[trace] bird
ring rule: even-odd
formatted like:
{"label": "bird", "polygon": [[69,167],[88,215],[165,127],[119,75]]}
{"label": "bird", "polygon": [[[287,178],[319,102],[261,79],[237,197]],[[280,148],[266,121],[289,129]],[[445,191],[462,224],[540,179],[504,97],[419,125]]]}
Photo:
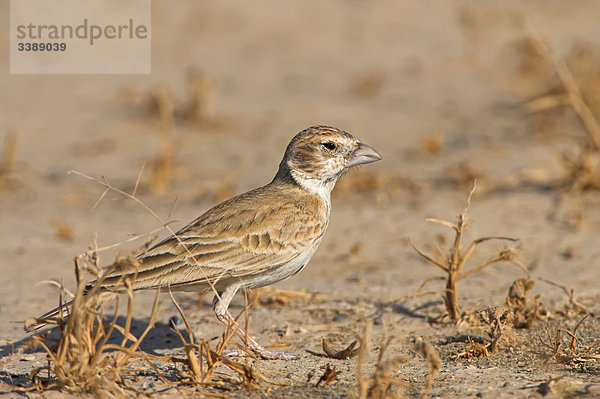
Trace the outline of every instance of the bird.
{"label": "bird", "polygon": [[[109,297],[126,291],[122,282],[130,277],[133,290],[167,289],[173,291],[215,292],[214,312],[218,320],[232,328],[255,355],[263,359],[297,359],[295,355],[285,352],[270,351],[260,345],[242,329],[228,310],[229,305],[238,290],[263,287],[291,277],[304,269],[320,244],[329,223],[331,208],[331,193],[338,179],[353,167],[381,160],[382,156],[376,150],[345,131],[331,126],[317,125],[303,130],[294,136],[287,147],[275,177],[266,185],[233,197],[213,207],[181,229],[136,257],[136,270],[130,270],[116,267],[104,278],[88,283],[88,292],[94,285]],[[26,325],[29,332],[43,325],[42,321],[62,313],[66,304],[38,318],[39,325]]]}

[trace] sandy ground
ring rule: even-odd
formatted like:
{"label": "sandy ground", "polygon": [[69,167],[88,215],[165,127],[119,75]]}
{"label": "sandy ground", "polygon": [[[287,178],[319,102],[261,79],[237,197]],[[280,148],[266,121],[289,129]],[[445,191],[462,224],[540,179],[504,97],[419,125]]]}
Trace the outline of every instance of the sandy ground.
{"label": "sandy ground", "polygon": [[[560,363],[538,340],[545,335],[543,319],[530,330],[515,330],[497,352],[486,358],[454,359],[469,339],[489,340],[487,326],[430,321],[444,312],[442,300],[435,296],[393,301],[414,291],[424,279],[437,275],[438,269],[421,259],[409,245],[409,237],[421,248],[447,247],[453,239],[447,228],[424,221],[431,216],[453,221],[464,205],[472,177],[479,177],[479,189],[473,197],[466,241],[488,235],[520,238],[519,260],[528,268],[535,283],[531,296],[539,294],[553,332],[559,327],[572,330],[580,317],[560,314],[569,298],[558,288],[539,279],[544,278],[571,288],[592,315],[580,328],[581,347],[598,341],[600,202],[596,195],[576,192],[557,205],[558,192],[547,184],[565,174],[561,158],[563,151],[576,151],[587,134],[566,106],[552,113],[562,117],[527,116],[520,105],[557,87],[553,69],[519,47],[525,37],[519,22],[527,17],[561,58],[581,45],[597,56],[600,43],[599,2],[391,2],[332,1],[320,2],[153,2],[152,74],[148,76],[12,76],[8,74],[8,1],[3,1],[1,15],[0,138],[15,133],[18,140],[13,162],[0,191],[0,376],[4,383],[27,385],[27,374],[45,363],[41,350],[9,357],[28,337],[18,321],[37,315],[57,304],[57,290],[39,281],[62,280],[73,289],[72,257],[86,250],[95,234],[100,247],[160,228],[160,223],[141,207],[112,193],[91,211],[104,187],[67,172],[74,169],[95,177],[105,176],[113,185],[131,191],[142,164],[147,163],[137,196],[166,220],[177,197],[173,227],[180,227],[226,197],[258,186],[271,180],[288,141],[297,132],[313,124],[333,124],[354,134],[383,153],[384,160],[344,177],[335,191],[331,224],[322,245],[305,271],[275,288],[313,293],[309,298],[290,299],[287,304],[259,305],[251,309],[251,332],[262,344],[287,344],[286,350],[300,355],[298,362],[252,361],[256,370],[286,385],[251,395],[281,397],[343,397],[357,395],[357,360],[332,360],[320,356],[322,335],[341,346],[361,335],[365,322],[375,322],[365,372],[371,374],[383,337],[393,337],[385,358],[399,360],[391,375],[415,387],[404,394],[417,398],[424,389],[427,365],[414,349],[415,338],[424,337],[438,350],[443,364],[433,383],[432,396],[447,398],[482,397],[600,396],[600,362]],[[178,111],[184,109],[192,92],[191,69],[206,75],[203,97],[214,109],[201,121],[176,116],[172,130],[175,161],[169,187],[162,192],[152,185],[152,163],[164,149],[159,121],[151,106],[153,93],[168,90]],[[464,311],[502,305],[513,281],[526,275],[512,264],[499,263],[460,282],[459,294]],[[157,325],[143,347],[152,353],[184,355],[167,322],[177,311],[164,295]],[[178,295],[199,337],[211,338],[223,331],[212,314],[208,295],[200,308],[192,295]],[[136,295],[135,324],[140,330],[146,324],[153,294]],[[342,374],[326,388],[313,386],[328,362]],[[473,257],[473,265],[506,247],[501,241],[482,245]],[[166,397],[195,393],[195,388],[176,387],[153,395]],[[149,370],[137,372],[143,386],[161,385]],[[246,396],[243,388],[233,385],[221,395]],[[125,256],[144,242],[136,242],[117,248]],[[101,253],[101,263],[109,264],[116,255],[114,250]],[[600,70],[593,57],[590,76],[597,78]],[[244,301],[238,297],[231,308],[238,313]],[[44,397],[66,397],[70,394],[53,391]],[[5,397],[20,397],[15,391],[1,389]],[[439,281],[429,289],[442,290]]]}

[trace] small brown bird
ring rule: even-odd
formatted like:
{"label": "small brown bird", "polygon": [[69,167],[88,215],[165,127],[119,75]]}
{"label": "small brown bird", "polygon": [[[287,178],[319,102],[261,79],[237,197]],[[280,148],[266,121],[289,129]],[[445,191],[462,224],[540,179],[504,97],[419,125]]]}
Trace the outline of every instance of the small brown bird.
{"label": "small brown bird", "polygon": [[[102,281],[101,289],[109,295],[125,291],[121,282],[126,277],[132,278],[134,290],[165,288],[175,291],[202,291],[216,290],[214,310],[218,319],[225,324],[231,323],[238,334],[255,354],[265,359],[295,359],[293,354],[266,350],[244,332],[228,311],[229,304],[239,289],[261,287],[283,280],[301,271],[307,264],[321,242],[329,221],[331,204],[330,195],[337,180],[353,166],[369,163],[382,159],[379,153],[353,136],[334,127],[314,126],[299,133],[289,142],[275,178],[267,185],[234,197],[214,207],[171,236],[137,257],[141,265],[134,271],[115,271]],[[57,315],[61,310],[56,309],[39,318],[43,319]],[[30,330],[39,326],[26,326]]]}

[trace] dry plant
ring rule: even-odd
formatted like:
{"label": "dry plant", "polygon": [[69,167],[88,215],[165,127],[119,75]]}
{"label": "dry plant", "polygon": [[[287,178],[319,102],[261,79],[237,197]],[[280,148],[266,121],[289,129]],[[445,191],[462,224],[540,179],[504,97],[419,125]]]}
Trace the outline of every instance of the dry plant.
{"label": "dry plant", "polygon": [[52,219],[51,224],[54,230],[55,235],[59,238],[66,241],[73,241],[73,228],[70,224],[61,221],[57,219]]}
{"label": "dry plant", "polygon": [[156,159],[151,162],[152,175],[150,181],[150,187],[155,194],[162,195],[168,192],[173,176],[175,150],[173,132],[174,105],[171,93],[164,87],[158,87],[153,94],[153,99],[159,119],[159,125],[158,127],[160,140],[159,145],[160,150]]}
{"label": "dry plant", "polygon": [[488,332],[489,339],[489,343],[487,342],[483,345],[485,350],[477,349],[481,344],[470,342],[472,352],[479,353],[486,356],[497,351],[501,345],[501,340],[503,343],[507,340],[515,341],[516,337],[512,330],[515,319],[514,309],[510,308],[507,305],[494,308],[488,308],[484,310],[479,314],[483,322],[490,328]]}
{"label": "dry plant", "polygon": [[188,70],[189,82],[189,91],[190,97],[181,115],[186,119],[202,124],[210,123],[214,119],[215,113],[214,109],[215,95],[218,88],[218,81],[213,77],[200,71]]}
{"label": "dry plant", "polygon": [[585,221],[583,214],[587,193],[600,190],[600,124],[597,118],[600,112],[600,50],[586,44],[575,44],[565,57],[557,57],[548,43],[532,25],[530,21],[522,21],[520,25],[524,34],[513,46],[512,60],[516,59],[519,64],[510,76],[514,83],[509,87],[525,100],[522,107],[531,122],[532,130],[538,132],[540,136],[547,137],[552,133],[561,138],[567,137],[570,142],[569,149],[562,152],[558,160],[549,167],[545,166],[522,170],[506,179],[504,189],[512,189],[516,187],[536,187],[546,190],[553,190],[556,194],[554,205],[548,213],[549,219],[563,222],[567,227],[578,229]]}
{"label": "dry plant", "polygon": [[215,116],[215,99],[220,83],[217,78],[194,67],[189,67],[185,73],[187,96],[173,95],[173,92],[177,93],[172,87],[168,87],[164,84],[148,93],[139,93],[130,87],[124,87],[119,90],[118,99],[120,103],[139,108],[145,116],[155,117],[163,121],[164,103],[163,92],[168,93],[169,113],[169,117],[175,122],[191,122],[210,127],[218,127],[220,122],[224,122]]}
{"label": "dry plant", "polygon": [[428,372],[426,386],[422,398],[424,399],[428,397],[433,385],[433,380],[441,367],[441,360],[437,351],[431,344],[419,337],[415,342],[415,349],[423,356],[426,361],[427,367]]}
{"label": "dry plant", "polygon": [[[596,56],[593,61],[588,52],[578,48],[567,60],[555,57],[551,48],[543,38],[530,24],[525,23],[526,39],[538,58],[551,69],[557,83],[552,85],[547,94],[527,102],[524,107],[528,113],[534,116],[541,116],[543,120],[553,118],[548,124],[555,124],[556,115],[564,118],[565,109],[575,114],[586,132],[586,136],[581,139],[575,154],[563,153],[561,163],[564,170],[563,176],[556,178],[555,174],[546,174],[545,181],[537,181],[536,183],[559,190],[555,208],[549,213],[552,219],[564,219],[574,228],[579,227],[584,220],[581,212],[584,202],[582,194],[600,189],[600,125],[594,113],[600,112],[600,101],[597,93],[600,81],[597,76],[600,69],[600,56]],[[569,198],[568,194],[576,194],[575,199]],[[579,76],[573,73],[572,67],[574,67]],[[563,206],[566,201],[567,209]]]}
{"label": "dry plant", "polygon": [[591,363],[595,364],[600,363],[600,341],[587,345],[583,345],[581,340],[577,335],[579,329],[583,323],[589,316],[589,314],[581,318],[572,331],[562,328],[557,328],[555,334],[552,334],[547,324],[545,327],[546,335],[546,340],[539,336],[538,337],[541,344],[552,351],[553,358],[562,363],[575,364],[579,364],[584,368]]}
{"label": "dry plant", "polygon": [[[60,332],[59,340],[54,344],[46,334],[35,335],[28,346],[40,345],[46,350],[50,362],[48,366],[34,370],[31,377],[34,383],[31,389],[44,390],[56,387],[73,392],[87,392],[102,396],[106,394],[117,397],[141,392],[127,383],[124,377],[125,369],[132,359],[143,359],[166,385],[176,384],[165,379],[152,362],[157,361],[181,363],[188,365],[188,371],[181,382],[207,386],[222,386],[226,383],[242,383],[249,389],[256,387],[258,381],[266,381],[272,384],[278,384],[257,373],[252,367],[231,360],[222,354],[235,330],[233,323],[228,327],[214,351],[206,341],[195,339],[186,316],[171,295],[173,301],[185,323],[190,338],[188,342],[177,329],[176,331],[183,343],[187,358],[182,359],[149,355],[140,349],[139,345],[153,326],[156,318],[159,290],[157,292],[148,326],[139,338],[134,336],[130,332],[133,315],[133,290],[132,279],[125,279],[118,283],[129,298],[124,328],[116,324],[118,312],[118,295],[114,316],[110,322],[105,322],[101,305],[106,299],[100,287],[105,277],[116,270],[136,270],[141,264],[134,257],[118,258],[112,265],[104,269],[99,268],[99,252],[112,248],[123,243],[100,248],[94,242],[92,248],[74,259],[77,290],[71,303],[62,303],[63,292],[69,292],[61,285],[61,298],[58,316],[28,321],[26,325],[42,323],[57,325]],[[104,179],[100,180],[74,171],[72,172],[103,185],[105,189],[94,206],[98,205],[110,190],[116,192],[132,200],[152,214],[171,234],[176,235],[165,221],[134,195],[142,173],[139,176],[132,194],[128,193],[113,186]],[[241,379],[236,381],[224,375],[214,376],[214,371],[221,364],[240,375]],[[98,282],[90,288],[82,276],[81,269],[92,274]],[[123,339],[119,345],[109,344],[108,340],[114,331],[121,332]],[[39,373],[48,369],[48,377],[43,379]],[[238,345],[243,352],[248,353],[244,346]],[[246,318],[246,332],[250,329]],[[136,236],[126,241],[140,238]],[[247,304],[243,313],[247,314]],[[64,314],[70,309],[68,316]],[[145,244],[146,250],[150,243]]]}
{"label": "dry plant", "polygon": [[508,312],[504,309],[498,309],[500,310],[493,313],[490,318],[490,328],[489,335],[491,340],[489,348],[489,352],[491,353],[495,352],[498,348],[502,337],[504,332],[505,327],[502,318]]}
{"label": "dry plant", "polygon": [[325,387],[337,379],[337,378],[341,373],[341,371],[336,370],[335,366],[331,369],[329,362],[326,366],[324,373],[319,379],[315,385],[315,386],[319,386],[320,383],[323,382],[323,387]]}
{"label": "dry plant", "polygon": [[[232,324],[227,329],[213,351],[208,341],[195,338],[187,317],[170,292],[171,297],[185,324],[189,338],[187,341],[178,329],[173,328],[183,344],[186,355],[185,359],[169,356],[154,356],[142,351],[139,346],[153,326],[157,315],[159,290],[156,295],[148,326],[140,336],[136,337],[131,334],[134,295],[131,280],[125,280],[121,283],[127,288],[128,303],[125,327],[117,326],[118,298],[114,316],[111,321],[105,322],[101,305],[104,299],[99,288],[104,277],[116,268],[139,268],[139,262],[133,258],[119,258],[110,269],[100,270],[96,264],[98,259],[95,253],[90,252],[75,258],[78,288],[71,305],[68,318],[62,313],[55,317],[37,321],[59,326],[60,336],[55,345],[46,333],[33,337],[29,346],[41,345],[48,354],[49,365],[32,371],[33,390],[43,391],[54,388],[64,389],[72,393],[92,393],[101,397],[105,392],[116,398],[142,392],[127,383],[125,376],[127,367],[133,359],[143,359],[162,381],[169,386],[181,384],[209,387],[224,387],[228,384],[243,384],[246,389],[256,389],[259,381],[282,385],[266,378],[250,366],[231,360],[223,354],[226,346],[235,333]],[[153,362],[163,362],[187,365],[187,371],[181,371],[182,380],[177,382],[169,381],[163,376]],[[98,278],[99,284],[86,291],[86,281],[80,277],[78,260],[85,256],[87,263],[86,269]],[[216,371],[221,364],[241,377],[236,380]],[[109,344],[108,340],[114,331],[120,332],[123,338],[120,344]],[[49,376],[45,378],[40,376],[43,370],[47,370]]]}
{"label": "dry plant", "polygon": [[150,115],[157,118],[157,122],[152,120],[151,126],[155,126],[158,131],[159,143],[159,150],[156,158],[150,161],[152,175],[149,184],[150,188],[154,194],[161,195],[167,193],[173,180],[177,174],[175,159],[177,149],[173,131],[176,120],[184,119],[202,123],[214,122],[214,95],[218,86],[216,79],[203,73],[193,71],[189,73],[190,98],[183,106],[177,105],[171,90],[162,84],[151,92],[145,102]]}
{"label": "dry plant", "polygon": [[404,396],[398,392],[398,388],[406,388],[413,389],[410,385],[403,381],[392,376],[393,372],[401,362],[401,359],[384,360],[385,356],[385,352],[392,338],[384,338],[382,342],[379,346],[379,352],[375,369],[371,377],[364,377],[364,365],[369,347],[372,324],[368,323],[365,327],[361,340],[361,345],[357,359],[357,377],[359,385],[359,399],[368,399],[399,398]]}
{"label": "dry plant", "polygon": [[462,246],[462,239],[467,226],[467,212],[470,206],[472,196],[476,189],[475,181],[468,196],[466,206],[460,214],[456,223],[452,223],[441,219],[433,218],[426,219],[426,221],[436,223],[454,229],[455,236],[453,244],[446,255],[439,250],[437,256],[427,254],[416,247],[412,240],[410,242],[414,250],[422,257],[442,270],[446,276],[435,277],[425,280],[421,286],[412,294],[406,298],[410,298],[430,293],[419,293],[422,288],[429,283],[436,280],[446,280],[446,287],[442,295],[446,308],[447,314],[452,320],[457,321],[461,318],[461,314],[457,284],[461,280],[496,263],[507,262],[520,268],[528,275],[529,273],[525,266],[515,258],[516,247],[511,247],[501,251],[496,255],[472,267],[468,270],[463,270],[478,244],[492,240],[502,240],[512,242],[519,241],[513,238],[497,236],[483,237],[473,240],[464,252]]}
{"label": "dry plant", "polygon": [[454,185],[461,187],[469,187],[475,180],[479,182],[480,191],[482,187],[484,192],[489,190],[490,186],[488,182],[487,173],[475,166],[467,160],[463,160],[446,168],[446,180]]}
{"label": "dry plant", "polygon": [[585,315],[589,313],[587,307],[580,302],[575,296],[575,292],[573,288],[569,290],[564,286],[543,278],[539,279],[544,282],[560,289],[566,294],[568,298],[568,302],[564,306],[564,316],[570,319],[576,316],[581,315]]}
{"label": "dry plant", "polygon": [[486,357],[491,353],[487,349],[492,345],[489,342],[484,344],[475,341],[469,338],[467,346],[464,351],[458,353],[451,356],[452,360],[453,359],[463,358],[468,359]]}
{"label": "dry plant", "polygon": [[360,351],[360,347],[356,348],[358,344],[357,340],[352,341],[346,348],[342,349],[338,349],[333,347],[331,343],[326,337],[322,337],[322,347],[327,357],[335,359],[349,359],[354,357],[358,355]]}
{"label": "dry plant", "polygon": [[555,109],[556,107],[568,104],[578,117],[585,128],[588,135],[589,143],[595,152],[600,149],[600,126],[585,98],[577,81],[567,63],[564,59],[559,59],[555,57],[550,47],[540,34],[533,27],[530,23],[526,23],[524,27],[527,39],[537,55],[542,58],[543,62],[552,65],[555,73],[559,80],[558,88],[551,91],[560,90],[558,94],[553,93],[539,97],[525,104],[525,108],[530,112],[546,112]]}
{"label": "dry plant", "polygon": [[517,328],[525,328],[529,329],[533,327],[541,309],[540,296],[539,294],[529,300],[529,292],[533,287],[535,283],[531,280],[522,278],[513,282],[509,290],[504,307],[511,312],[513,326]]}
{"label": "dry plant", "polygon": [[[138,338],[131,333],[134,294],[131,280],[125,279],[117,284],[126,290],[128,301],[127,312],[124,327],[117,325],[119,302],[117,297],[114,315],[110,321],[105,321],[101,305],[104,299],[99,283],[87,290],[87,281],[81,274],[90,273],[101,283],[105,277],[117,267],[135,268],[139,266],[139,262],[133,258],[119,258],[110,268],[100,269],[97,264],[97,252],[93,249],[74,258],[74,265],[77,284],[77,290],[71,303],[68,317],[64,314],[66,310],[62,300],[65,290],[61,283],[61,311],[57,316],[35,321],[56,325],[59,333],[58,341],[51,339],[47,333],[35,335],[27,346],[41,346],[46,352],[48,359],[48,366],[37,368],[30,375],[33,384],[32,389],[40,391],[56,388],[73,393],[91,393],[99,397],[122,397],[139,391],[128,384],[125,379],[126,366],[133,359],[144,359],[152,369],[156,369],[151,362],[151,356],[141,351],[139,346],[153,326],[157,315],[158,291],[153,305],[148,326]],[[119,344],[111,344],[107,342],[114,331],[118,331],[123,337]],[[40,374],[45,370],[49,373],[46,378]]]}
{"label": "dry plant", "polygon": [[444,132],[437,132],[433,134],[420,139],[419,144],[419,148],[420,152],[435,155],[441,155],[444,150],[443,144],[444,138]]}
{"label": "dry plant", "polygon": [[479,311],[474,314],[479,316],[480,322],[489,327],[488,335],[488,339],[481,338],[477,341],[469,338],[464,350],[451,356],[453,359],[462,358],[468,359],[473,358],[486,357],[498,351],[502,346],[511,345],[522,341],[519,338],[513,331],[513,327],[523,327],[520,323],[519,315],[521,314],[519,309],[508,305],[503,305],[498,307],[488,307]]}
{"label": "dry plant", "polygon": [[550,103],[554,104],[555,102],[562,103],[561,97],[552,97],[551,94],[559,91],[559,88],[555,81],[555,75],[549,60],[541,54],[529,37],[523,35],[511,42],[510,49],[510,58],[515,64],[511,71],[511,77],[516,81],[509,87],[518,94],[523,97],[531,97],[533,93],[539,93],[541,89],[546,91],[547,95],[544,101],[544,106]]}
{"label": "dry plant", "polygon": [[382,72],[371,71],[360,76],[353,78],[350,83],[350,92],[357,97],[364,99],[370,99],[376,97],[384,88],[387,78],[386,74]]}
{"label": "dry plant", "polygon": [[[172,326],[182,343],[186,354],[186,359],[171,357],[163,359],[176,363],[181,363],[187,365],[187,371],[181,373],[184,378],[183,383],[208,387],[224,387],[228,383],[236,383],[243,384],[246,389],[250,390],[259,388],[258,382],[262,381],[276,385],[283,385],[267,378],[250,366],[230,359],[224,355],[226,346],[235,335],[235,326],[230,323],[220,338],[215,349],[212,349],[208,341],[196,338],[185,314],[170,291],[171,300],[176,307],[185,325],[189,339],[187,340],[176,326]],[[223,373],[215,373],[220,364],[234,372],[241,378],[237,381],[228,377]],[[236,320],[244,313],[246,317],[246,331],[249,330],[249,320],[247,315],[248,307],[248,300],[246,305]],[[245,354],[254,357],[244,346],[239,345],[240,350]]]}
{"label": "dry plant", "polygon": [[25,183],[21,175],[19,175],[17,171],[15,158],[18,141],[18,137],[16,133],[9,133],[5,138],[2,150],[2,158],[0,158],[0,190],[11,190],[21,186]]}

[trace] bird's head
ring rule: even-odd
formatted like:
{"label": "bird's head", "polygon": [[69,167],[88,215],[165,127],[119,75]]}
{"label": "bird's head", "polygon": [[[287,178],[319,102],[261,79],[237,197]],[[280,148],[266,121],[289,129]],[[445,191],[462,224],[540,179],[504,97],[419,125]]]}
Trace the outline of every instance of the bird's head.
{"label": "bird's head", "polygon": [[337,180],[353,166],[374,162],[382,159],[381,155],[371,147],[359,141],[356,137],[337,128],[325,126],[315,126],[304,130],[296,135],[289,144],[279,168],[278,176],[289,173],[298,184],[312,191],[320,192],[326,191],[330,193]]}

